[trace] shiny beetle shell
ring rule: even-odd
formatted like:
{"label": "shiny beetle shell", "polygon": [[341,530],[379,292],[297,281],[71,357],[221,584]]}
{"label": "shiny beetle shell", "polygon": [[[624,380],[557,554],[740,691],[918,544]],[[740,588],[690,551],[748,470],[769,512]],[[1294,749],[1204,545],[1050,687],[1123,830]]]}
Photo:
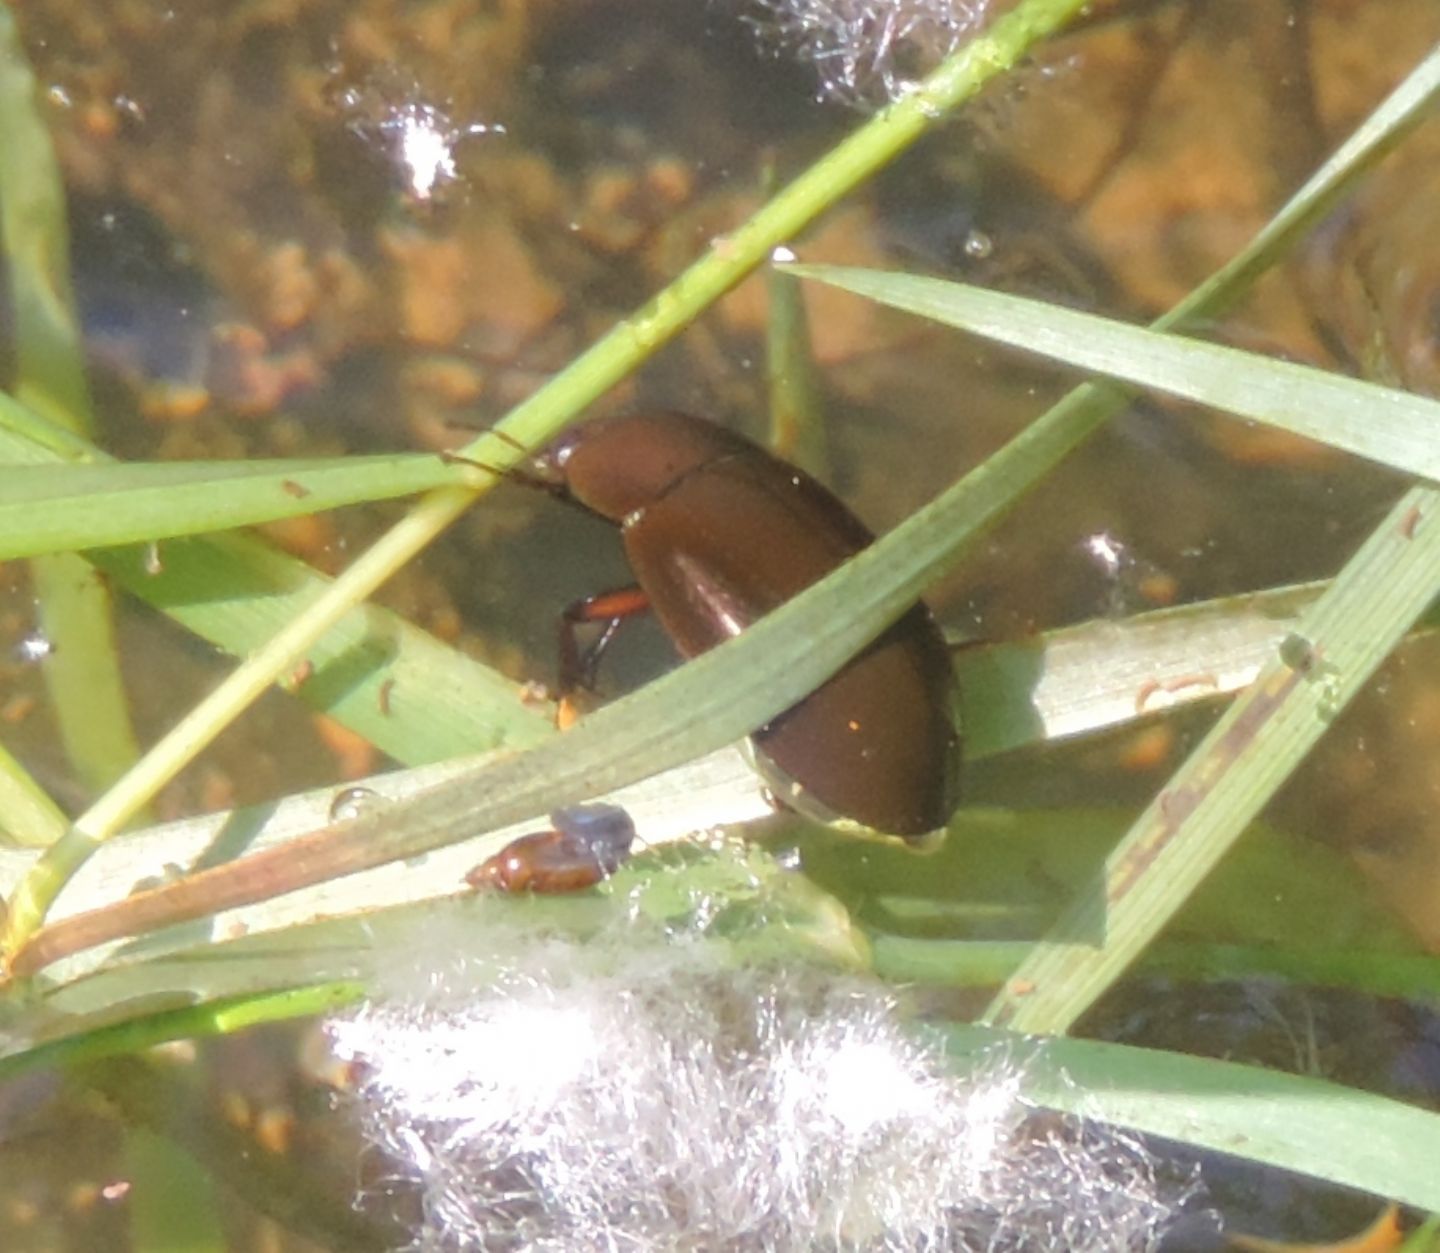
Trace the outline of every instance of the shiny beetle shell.
{"label": "shiny beetle shell", "polygon": [[[543,455],[542,465],[571,499],[621,526],[629,563],[661,624],[685,657],[696,656],[740,632],[870,544],[874,536],[820,483],[734,432],[697,418],[670,412],[600,419],[575,428]],[[944,828],[958,801],[960,751],[953,672],[946,643],[929,609],[919,601],[881,636],[816,691],[753,734],[759,767],[781,801],[809,817],[914,841]]]}
{"label": "shiny beetle shell", "polygon": [[628,811],[615,805],[600,803],[559,809],[549,816],[553,828],[519,837],[469,872],[465,880],[475,888],[490,888],[509,893],[568,893],[594,886],[611,875],[629,855],[637,833]]}

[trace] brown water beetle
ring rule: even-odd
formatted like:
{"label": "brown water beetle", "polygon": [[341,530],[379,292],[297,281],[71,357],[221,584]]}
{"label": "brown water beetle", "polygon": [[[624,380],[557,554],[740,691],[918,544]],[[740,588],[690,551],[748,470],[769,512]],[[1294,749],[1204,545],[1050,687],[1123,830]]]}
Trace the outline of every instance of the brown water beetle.
{"label": "brown water beetle", "polygon": [[628,811],[611,804],[600,803],[559,809],[550,815],[552,829],[521,836],[467,874],[466,881],[476,888],[488,887],[507,892],[564,893],[586,889],[609,877],[629,855],[637,833]]}
{"label": "brown water beetle", "polygon": [[[604,622],[603,644],[621,618],[648,605],[684,656],[695,656],[734,636],[870,544],[874,537],[834,495],[812,478],[729,429],[683,414],[660,412],[599,419],[576,427],[540,455],[539,471],[552,490],[619,526],[638,587],[593,597],[571,610],[568,619]],[[813,693],[754,733],[757,764],[780,802],[821,821],[914,842],[943,829],[957,804],[960,749],[954,678],[946,643],[929,609],[919,601],[879,638]],[[581,660],[571,642],[562,660],[562,681],[589,676],[596,654]]]}

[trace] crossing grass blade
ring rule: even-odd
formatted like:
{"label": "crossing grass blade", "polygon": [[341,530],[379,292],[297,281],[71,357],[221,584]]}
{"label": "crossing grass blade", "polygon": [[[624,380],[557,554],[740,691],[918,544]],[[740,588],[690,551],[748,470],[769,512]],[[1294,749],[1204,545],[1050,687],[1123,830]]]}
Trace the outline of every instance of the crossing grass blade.
{"label": "crossing grass blade", "polygon": [[0,466],[0,560],[57,552],[69,552],[204,533],[306,515],[358,502],[388,499],[473,480],[478,471],[430,454],[402,454],[321,459],[223,462],[106,463]]}
{"label": "crossing grass blade", "polygon": [[1416,477],[1440,481],[1440,443],[1433,434],[1440,425],[1440,402],[1380,385],[1207,342],[1127,324],[1034,300],[929,277],[833,266],[795,266],[790,271],[882,303],[1119,382],[1151,389],[1313,440]]}
{"label": "crossing grass blade", "polygon": [[[88,385],[70,285],[66,205],[56,157],[38,108],[38,87],[25,56],[11,12],[0,5],[0,233],[7,270],[6,292],[14,318],[15,394],[19,402],[80,436],[93,427]],[[40,626],[53,646],[42,672],[58,729],[76,777],[96,793],[109,786],[139,756],[116,648],[109,592],[86,564],[71,553],[58,553],[37,558],[30,567]]]}

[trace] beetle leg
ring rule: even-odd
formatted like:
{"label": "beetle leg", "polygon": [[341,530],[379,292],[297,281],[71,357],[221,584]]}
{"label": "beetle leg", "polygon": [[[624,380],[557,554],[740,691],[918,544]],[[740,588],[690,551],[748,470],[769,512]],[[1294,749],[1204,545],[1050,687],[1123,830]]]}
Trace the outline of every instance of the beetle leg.
{"label": "beetle leg", "polygon": [[[593,689],[600,659],[624,620],[650,610],[649,599],[639,587],[633,585],[597,594],[574,602],[565,609],[560,625],[559,646],[560,657],[559,686],[562,699],[579,690]],[[587,647],[582,650],[577,637],[578,627],[595,623],[601,623],[600,635]]]}

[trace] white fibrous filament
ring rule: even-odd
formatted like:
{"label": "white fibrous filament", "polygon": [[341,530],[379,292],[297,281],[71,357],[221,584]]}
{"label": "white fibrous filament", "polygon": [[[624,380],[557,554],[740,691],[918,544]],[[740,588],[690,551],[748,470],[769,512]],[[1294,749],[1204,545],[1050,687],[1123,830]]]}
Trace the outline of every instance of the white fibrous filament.
{"label": "white fibrous filament", "polygon": [[1155,1247],[1192,1189],[1188,1180],[1161,1186],[1144,1147],[1112,1131],[1050,1118],[1040,1127],[1024,1097],[1026,1064],[1014,1048],[998,1048],[957,1075],[918,1034],[884,984],[810,963],[739,964],[730,945],[629,922],[581,942],[506,922],[477,926],[472,912],[459,926],[433,916],[366,1007],[329,1025],[331,1044],[362,1076],[354,1096],[365,1135],[421,1195],[424,1218],[412,1247],[429,1250],[731,1250],[775,1253],[827,1250],[1141,1250]]}
{"label": "white fibrous filament", "polygon": [[817,94],[822,98],[869,108],[901,97],[985,23],[993,0],[748,0],[741,14],[756,32],[763,45],[812,67],[817,77]]}

